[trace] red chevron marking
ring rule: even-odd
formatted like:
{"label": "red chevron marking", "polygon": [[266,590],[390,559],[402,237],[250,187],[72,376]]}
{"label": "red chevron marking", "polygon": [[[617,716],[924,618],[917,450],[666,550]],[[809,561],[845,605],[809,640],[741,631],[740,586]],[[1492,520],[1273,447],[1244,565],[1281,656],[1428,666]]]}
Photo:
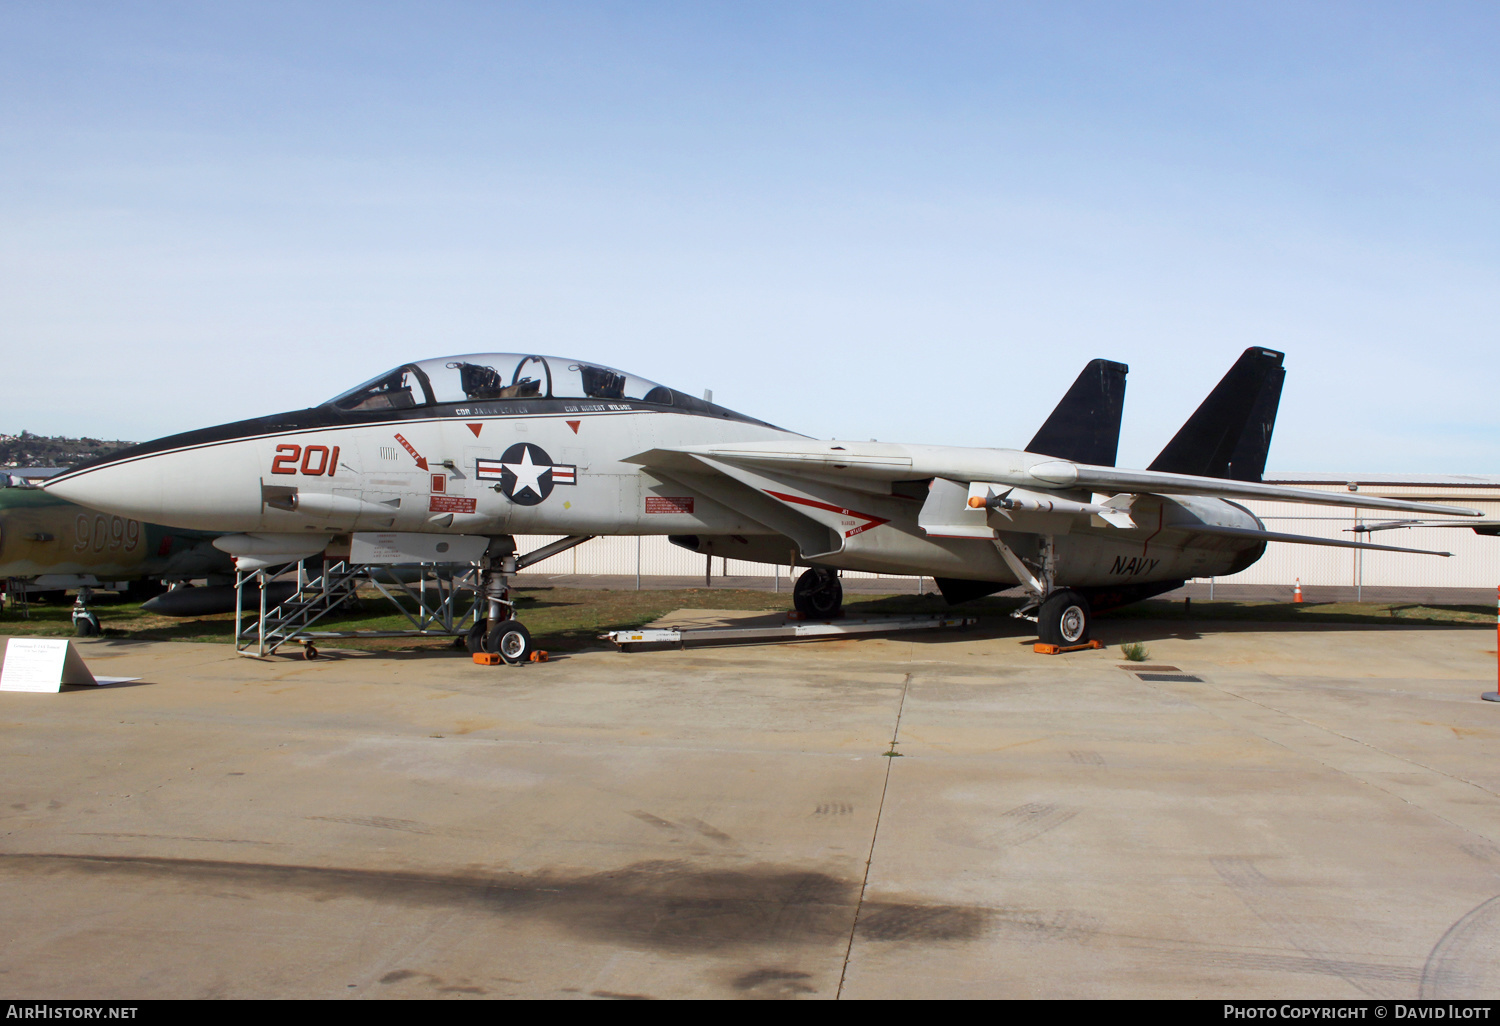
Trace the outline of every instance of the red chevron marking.
{"label": "red chevron marking", "polygon": [[854,536],[889,522],[889,518],[884,518],[818,501],[770,490],[766,490],[769,495],[783,501],[813,507],[844,516],[856,517],[867,522],[844,533],[845,538]]}

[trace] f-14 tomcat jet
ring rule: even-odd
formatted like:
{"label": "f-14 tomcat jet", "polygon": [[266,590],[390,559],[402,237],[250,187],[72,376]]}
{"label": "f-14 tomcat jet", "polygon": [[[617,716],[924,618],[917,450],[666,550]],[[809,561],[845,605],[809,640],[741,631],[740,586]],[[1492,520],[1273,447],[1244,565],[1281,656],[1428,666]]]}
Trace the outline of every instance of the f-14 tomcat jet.
{"label": "f-14 tomcat jet", "polygon": [[[806,567],[793,590],[797,607],[808,615],[830,616],[842,603],[838,569],[932,576],[949,601],[963,601],[1022,584],[1030,597],[1019,613],[1036,620],[1041,641],[1067,645],[1087,640],[1092,612],[1170,590],[1188,578],[1231,575],[1256,562],[1270,540],[1413,552],[1422,550],[1274,533],[1234,499],[1263,499],[1477,517],[1477,510],[1265,485],[1261,480],[1284,376],[1281,352],[1248,349],[1147,470],[1114,468],[1127,367],[1104,359],[1091,362],[1024,450],[811,439],[612,368],[577,360],[524,354],[478,354],[426,360],[400,366],[312,408],[174,435],[127,449],[49,481],[46,489],[75,502],[140,520],[229,534],[216,543],[250,567],[314,556],[351,531],[387,531],[482,537],[488,619],[471,634],[470,644],[519,661],[531,645],[508,600],[508,574],[592,536],[658,534],[699,553]],[[514,550],[515,534],[565,534],[563,541],[526,555]]]}

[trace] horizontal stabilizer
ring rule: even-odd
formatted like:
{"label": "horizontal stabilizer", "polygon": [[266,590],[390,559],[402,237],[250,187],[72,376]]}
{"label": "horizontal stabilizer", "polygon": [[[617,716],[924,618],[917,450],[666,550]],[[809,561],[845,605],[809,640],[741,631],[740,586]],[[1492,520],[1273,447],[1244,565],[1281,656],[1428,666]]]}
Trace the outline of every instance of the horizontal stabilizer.
{"label": "horizontal stabilizer", "polygon": [[1471,528],[1477,535],[1500,536],[1500,521],[1491,520],[1471,521],[1440,521],[1404,520],[1401,521],[1361,525],[1355,528],[1344,528],[1346,532],[1364,533],[1419,527],[1454,528]]}
{"label": "horizontal stabilizer", "polygon": [[1027,446],[1026,451],[1094,465],[1113,466],[1116,460],[1128,365],[1096,358],[1088,364]]}
{"label": "horizontal stabilizer", "polygon": [[1446,557],[1453,556],[1450,552],[1391,546],[1369,543],[1283,533],[1215,525],[1178,523],[1168,527],[1200,534],[1221,535],[1221,536],[1333,547],[1430,555]]}

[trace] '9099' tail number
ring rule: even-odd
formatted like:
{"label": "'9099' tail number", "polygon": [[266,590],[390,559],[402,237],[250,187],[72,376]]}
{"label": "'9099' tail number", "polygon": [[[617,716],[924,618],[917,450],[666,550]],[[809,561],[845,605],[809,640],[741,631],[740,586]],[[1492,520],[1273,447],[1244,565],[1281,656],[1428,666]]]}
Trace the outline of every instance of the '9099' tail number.
{"label": "'9099' tail number", "polygon": [[312,476],[333,476],[337,467],[340,450],[338,446],[329,447],[320,445],[301,446],[294,444],[283,444],[276,447],[276,454],[272,462],[271,473],[284,475],[301,474]]}

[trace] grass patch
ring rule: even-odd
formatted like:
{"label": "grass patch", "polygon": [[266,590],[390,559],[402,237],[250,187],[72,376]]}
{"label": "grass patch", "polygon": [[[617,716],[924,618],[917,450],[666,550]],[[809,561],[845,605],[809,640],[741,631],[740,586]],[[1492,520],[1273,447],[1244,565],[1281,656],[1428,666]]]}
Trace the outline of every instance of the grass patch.
{"label": "grass patch", "polygon": [[1148,659],[1149,655],[1148,649],[1144,644],[1137,642],[1122,644],[1121,651],[1123,656],[1127,661],[1136,662],[1144,662]]}
{"label": "grass patch", "polygon": [[[678,608],[697,608],[760,611],[790,610],[790,594],[736,589],[618,590],[522,587],[515,590],[518,614],[541,648],[566,652],[607,646],[596,637],[603,632],[641,627]],[[1188,612],[1179,601],[1150,600],[1101,614],[1101,628],[1113,622],[1278,623],[1324,625],[1494,626],[1494,609],[1487,606],[1436,606],[1396,603],[1313,603],[1195,602]],[[105,638],[230,643],[234,632],[233,613],[183,619],[147,614],[132,602],[94,603]],[[8,608],[0,617],[0,634],[36,637],[72,636],[71,601],[60,605],[32,604],[29,620]],[[366,597],[359,611],[339,613],[319,622],[315,630],[401,630],[412,626],[382,598]],[[953,610],[937,595],[850,596],[845,608],[848,615],[943,613]],[[1027,630],[1008,617],[1021,601],[1015,597],[991,597],[958,607],[965,613],[980,618],[980,629],[1013,634]],[[330,646],[376,650],[417,650],[452,644],[448,638],[331,640]]]}
{"label": "grass patch", "polygon": [[[791,610],[790,594],[730,589],[687,589],[668,591],[628,591],[525,587],[515,589],[518,615],[531,632],[539,647],[560,652],[604,646],[597,634],[643,626],[678,608],[705,608],[760,611]],[[233,613],[183,619],[149,614],[133,603],[91,604],[105,637],[149,641],[232,642],[234,632]],[[28,637],[72,637],[71,601],[58,605],[32,603],[28,619],[8,608],[0,618],[0,635]],[[313,630],[406,630],[413,625],[384,599],[362,594],[361,610],[331,614],[314,625]],[[428,649],[453,643],[448,637],[431,638],[329,639],[328,646],[372,650]]]}

